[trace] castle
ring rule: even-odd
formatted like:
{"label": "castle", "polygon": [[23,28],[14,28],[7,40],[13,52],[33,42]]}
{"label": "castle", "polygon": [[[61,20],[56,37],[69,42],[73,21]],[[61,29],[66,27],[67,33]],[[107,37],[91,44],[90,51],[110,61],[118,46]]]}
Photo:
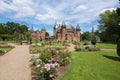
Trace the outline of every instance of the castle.
{"label": "castle", "polygon": [[61,24],[56,24],[55,23],[53,32],[54,34],[54,39],[60,41],[68,40],[69,41],[80,41],[80,28],[78,24],[76,27],[76,28],[73,26],[68,27],[64,22]]}
{"label": "castle", "polygon": [[46,36],[46,29],[44,28],[41,29],[41,31],[37,30],[35,30],[37,31],[33,30],[33,27],[30,31],[32,39],[33,40],[40,39],[45,40]]}

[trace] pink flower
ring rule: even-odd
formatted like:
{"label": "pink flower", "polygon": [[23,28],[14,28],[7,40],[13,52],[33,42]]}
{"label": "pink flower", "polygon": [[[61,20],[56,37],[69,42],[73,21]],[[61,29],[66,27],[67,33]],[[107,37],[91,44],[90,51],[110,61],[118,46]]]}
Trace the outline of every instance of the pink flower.
{"label": "pink flower", "polygon": [[46,63],[48,64],[45,64],[45,68],[48,72],[49,71],[51,67],[50,64]]}

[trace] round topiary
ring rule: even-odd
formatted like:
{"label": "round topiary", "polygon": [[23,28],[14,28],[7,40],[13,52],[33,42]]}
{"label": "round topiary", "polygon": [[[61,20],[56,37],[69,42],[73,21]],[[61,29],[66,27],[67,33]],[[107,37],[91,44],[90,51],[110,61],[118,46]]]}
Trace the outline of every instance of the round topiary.
{"label": "round topiary", "polygon": [[96,38],[97,37],[93,36],[91,42],[94,46],[95,45],[97,41],[96,42]]}
{"label": "round topiary", "polygon": [[117,53],[120,57],[120,38],[117,43]]}

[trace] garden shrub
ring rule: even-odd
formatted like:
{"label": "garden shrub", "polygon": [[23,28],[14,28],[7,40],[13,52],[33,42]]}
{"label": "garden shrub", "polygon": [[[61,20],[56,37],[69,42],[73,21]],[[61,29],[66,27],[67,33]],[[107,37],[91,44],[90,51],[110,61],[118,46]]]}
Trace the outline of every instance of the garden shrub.
{"label": "garden shrub", "polygon": [[67,66],[65,65],[69,64],[70,60],[70,53],[67,51],[62,50],[53,48],[48,48],[45,50],[44,51],[42,54],[41,53],[39,57],[35,57],[33,56],[30,61],[30,65],[32,70],[32,73],[33,77],[36,77],[36,79],[41,80],[52,80],[56,78],[58,74],[57,73],[58,69],[57,71],[58,67],[63,66]]}
{"label": "garden shrub", "polygon": [[45,63],[49,63],[48,62],[51,58],[52,55],[49,53],[43,53],[40,55],[40,59]]}
{"label": "garden shrub", "polygon": [[44,42],[43,42],[41,42],[41,46],[43,46],[44,48],[45,44]]}
{"label": "garden shrub", "polygon": [[64,59],[58,62],[60,65],[61,66],[67,66],[65,65],[69,64],[69,58],[67,56],[66,58],[62,58]]}
{"label": "garden shrub", "polygon": [[100,47],[91,45],[85,45],[81,46],[75,46],[75,51],[100,51]]}
{"label": "garden shrub", "polygon": [[5,53],[5,51],[4,50],[0,50],[0,55],[4,55]]}
{"label": "garden shrub", "polygon": [[91,42],[91,44],[95,45],[97,42],[96,38],[97,37],[93,36]]}
{"label": "garden shrub", "polygon": [[1,56],[8,52],[9,51],[14,47],[9,45],[3,45],[5,46],[0,46],[0,54]]}
{"label": "garden shrub", "polygon": [[75,51],[81,51],[81,47],[80,46],[76,46],[74,47]]}
{"label": "garden shrub", "polygon": [[88,43],[87,41],[82,44],[84,45],[89,45],[89,41]]}

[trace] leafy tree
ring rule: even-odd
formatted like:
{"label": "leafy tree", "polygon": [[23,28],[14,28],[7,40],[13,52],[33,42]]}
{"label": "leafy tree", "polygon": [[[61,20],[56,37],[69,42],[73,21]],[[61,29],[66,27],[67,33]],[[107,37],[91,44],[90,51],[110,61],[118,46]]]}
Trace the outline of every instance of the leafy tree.
{"label": "leafy tree", "polygon": [[84,32],[81,36],[82,40],[85,41],[85,40],[90,41],[91,39],[91,33],[89,32]]}
{"label": "leafy tree", "polygon": [[118,15],[116,10],[111,11],[109,10],[105,11],[104,13],[100,14],[99,27],[99,29],[102,40],[107,42],[111,42],[115,43],[117,38],[119,37],[120,33],[120,25],[119,27],[120,21],[120,17]]}
{"label": "leafy tree", "polygon": [[[4,40],[8,38],[15,38],[16,40],[16,42],[18,42],[22,41],[22,35],[24,35],[24,33],[28,31],[28,27],[25,25],[21,25],[18,23],[10,22],[5,23],[3,24],[2,22],[0,25],[0,35],[1,33],[0,37],[3,39],[1,40]],[[6,36],[7,35],[14,35],[14,37]],[[1,35],[2,35],[3,36],[1,36]]]}

